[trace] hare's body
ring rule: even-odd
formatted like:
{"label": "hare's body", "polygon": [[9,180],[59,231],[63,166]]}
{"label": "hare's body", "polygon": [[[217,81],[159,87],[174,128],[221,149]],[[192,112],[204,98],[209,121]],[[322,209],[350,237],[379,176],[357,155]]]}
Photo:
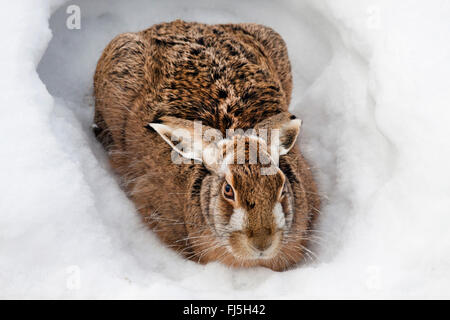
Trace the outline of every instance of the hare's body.
{"label": "hare's body", "polygon": [[[295,241],[287,242],[274,259],[258,259],[248,260],[236,258],[226,247],[218,245],[208,202],[209,197],[216,196],[217,190],[209,186],[216,178],[208,178],[208,171],[202,163],[174,164],[171,158],[172,148],[148,124],[157,124],[169,119],[201,121],[203,125],[217,129],[224,135],[227,128],[252,128],[267,119],[287,112],[292,86],[290,67],[285,44],[278,34],[266,27],[252,24],[224,25],[209,25],[177,21],[170,23],[160,24],[138,33],[130,33],[119,35],[106,47],[98,63],[94,81],[96,103],[95,120],[97,136],[108,151],[113,168],[121,178],[124,189],[161,240],[187,257],[203,263],[218,260],[233,266],[252,266],[261,265],[277,270],[282,270],[302,260],[307,236],[319,205],[316,188],[307,165],[296,146],[280,158],[280,168],[289,181],[295,211],[292,223],[290,240],[294,238],[293,234],[299,234]],[[253,197],[258,201],[259,194],[256,187]]]}

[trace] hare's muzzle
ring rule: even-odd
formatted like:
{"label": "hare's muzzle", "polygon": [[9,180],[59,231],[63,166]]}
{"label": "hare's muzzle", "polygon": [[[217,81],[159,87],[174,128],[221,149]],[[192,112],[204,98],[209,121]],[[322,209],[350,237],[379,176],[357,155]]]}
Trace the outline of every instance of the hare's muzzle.
{"label": "hare's muzzle", "polygon": [[247,236],[247,244],[250,250],[250,255],[254,258],[269,258],[273,257],[276,253],[278,245],[280,241],[280,234],[275,232],[270,228],[263,228],[262,230],[258,230],[254,232]]}
{"label": "hare's muzzle", "polygon": [[255,232],[251,231],[248,237],[248,241],[250,246],[257,251],[263,252],[271,246],[273,241],[273,233],[271,229],[269,228],[265,228],[258,230]]}

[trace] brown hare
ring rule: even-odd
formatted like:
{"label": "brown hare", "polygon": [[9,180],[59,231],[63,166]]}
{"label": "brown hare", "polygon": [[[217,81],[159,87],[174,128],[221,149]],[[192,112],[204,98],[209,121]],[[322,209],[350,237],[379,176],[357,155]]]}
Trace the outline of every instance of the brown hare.
{"label": "brown hare", "polygon": [[[148,224],[163,242],[187,258],[202,263],[217,261],[233,267],[263,266],[278,271],[285,270],[303,260],[309,251],[307,247],[319,206],[316,187],[309,168],[295,143],[300,129],[301,121],[288,112],[292,86],[291,68],[285,44],[281,37],[270,28],[255,24],[231,24],[209,25],[177,21],[159,24],[141,32],[121,34],[112,40],[105,49],[98,63],[94,79],[95,109],[94,132],[108,152],[112,167],[121,179],[122,186]],[[251,161],[254,154],[258,156],[257,162]]]}

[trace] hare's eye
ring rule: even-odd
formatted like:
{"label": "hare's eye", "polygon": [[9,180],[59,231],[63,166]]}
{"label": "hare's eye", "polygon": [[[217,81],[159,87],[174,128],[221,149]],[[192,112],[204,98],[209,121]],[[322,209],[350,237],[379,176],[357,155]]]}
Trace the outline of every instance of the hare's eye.
{"label": "hare's eye", "polygon": [[231,200],[234,200],[234,193],[233,189],[230,184],[226,183],[225,184],[223,189],[224,197]]}
{"label": "hare's eye", "polygon": [[280,196],[280,199],[284,198],[284,197],[288,191],[287,186],[287,185],[288,184],[284,183]]}

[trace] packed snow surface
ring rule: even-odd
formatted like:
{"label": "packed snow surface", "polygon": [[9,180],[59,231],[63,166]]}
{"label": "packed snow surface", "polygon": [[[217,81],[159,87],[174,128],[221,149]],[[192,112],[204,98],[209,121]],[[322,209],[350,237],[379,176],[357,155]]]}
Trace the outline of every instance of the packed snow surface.
{"label": "packed snow surface", "polygon": [[[136,1],[24,1],[3,2],[0,12],[0,23],[2,28],[0,118],[0,298],[419,298],[450,298],[450,121],[450,3],[446,1],[298,1]],[[319,226],[320,243],[313,248],[318,258],[288,272],[278,273],[265,269],[233,270],[217,263],[204,266],[185,260],[162,245],[145,226],[118,184],[108,165],[107,157],[90,130],[93,116],[92,78],[96,63],[105,45],[118,33],[141,30],[155,23],[177,19],[210,23],[255,22],[271,26],[285,38],[292,63],[295,83],[291,111],[302,119],[301,148],[313,167],[323,201]],[[78,5],[81,13],[81,29],[67,29],[68,5]]]}

